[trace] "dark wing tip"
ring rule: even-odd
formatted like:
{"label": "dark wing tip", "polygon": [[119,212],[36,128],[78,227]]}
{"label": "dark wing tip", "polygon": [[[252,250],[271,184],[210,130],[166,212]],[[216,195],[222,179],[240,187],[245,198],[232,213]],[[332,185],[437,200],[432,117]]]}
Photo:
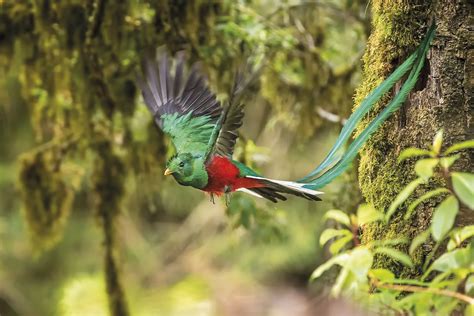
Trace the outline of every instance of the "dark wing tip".
{"label": "dark wing tip", "polygon": [[137,81],[140,88],[146,105],[159,122],[161,115],[174,113],[185,114],[192,112],[192,116],[200,116],[207,115],[216,121],[222,110],[220,105],[214,93],[211,92],[207,85],[204,75],[201,74],[199,63],[195,63],[191,68],[186,79],[185,68],[185,52],[181,51],[176,54],[173,73],[172,63],[168,57],[166,50],[160,49],[154,58],[149,55],[144,58],[143,65],[143,73],[137,77]]}

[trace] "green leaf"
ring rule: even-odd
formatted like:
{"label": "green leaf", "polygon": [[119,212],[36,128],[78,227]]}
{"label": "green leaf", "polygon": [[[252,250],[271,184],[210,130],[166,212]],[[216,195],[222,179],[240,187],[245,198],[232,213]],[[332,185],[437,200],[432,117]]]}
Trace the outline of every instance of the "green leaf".
{"label": "green leaf", "polygon": [[349,230],[345,229],[338,229],[328,228],[321,233],[320,240],[320,245],[323,246],[332,238],[346,235],[347,236],[348,235],[352,237],[352,233]]}
{"label": "green leaf", "polygon": [[[425,315],[430,314],[429,312],[431,308],[431,298],[434,294],[426,293],[414,293],[412,294],[401,297],[403,298],[397,297],[397,300],[392,304],[401,309],[398,314],[401,315],[407,314],[408,315]],[[411,311],[411,314],[408,314],[407,311]],[[401,293],[395,292],[399,294]]]}
{"label": "green leaf", "polygon": [[417,148],[405,148],[401,153],[398,158],[398,161],[399,163],[409,158],[416,157],[424,156],[428,156],[431,154],[430,151]]}
{"label": "green leaf", "polygon": [[334,297],[338,297],[342,291],[346,282],[350,275],[349,274],[349,269],[345,268],[343,268],[339,273],[333,286],[331,290],[331,295]]}
{"label": "green leaf", "polygon": [[413,255],[414,251],[422,244],[425,243],[428,238],[429,238],[430,232],[431,231],[427,230],[417,235],[413,240],[413,241],[410,246],[409,251],[410,255]]}
{"label": "green leaf", "polygon": [[409,240],[405,237],[401,237],[399,238],[391,239],[379,240],[375,240],[367,243],[366,245],[367,245],[371,247],[393,246],[395,245],[408,244],[409,242]]}
{"label": "green leaf", "polygon": [[462,202],[472,210],[474,210],[474,174],[467,173],[453,172],[452,175],[452,179],[454,190],[456,194]]}
{"label": "green leaf", "polygon": [[332,209],[325,213],[323,219],[328,220],[326,219],[331,219],[333,220],[349,227],[351,226],[350,221],[349,215],[340,210],[334,209]]}
{"label": "green leaf", "polygon": [[441,241],[444,237],[451,229],[453,227],[454,221],[459,209],[459,204],[457,200],[454,196],[448,196],[435,210],[432,219],[431,230],[433,237],[436,241]]}
{"label": "green leaf", "polygon": [[419,204],[437,195],[445,193],[450,193],[449,189],[443,188],[439,188],[434,190],[427,192],[410,204],[405,215],[405,220],[408,220],[413,212]]}
{"label": "green leaf", "polygon": [[314,270],[310,278],[310,281],[313,281],[318,278],[325,272],[330,269],[333,265],[337,264],[342,266],[343,265],[350,259],[350,255],[347,252],[333,257],[320,266]]}
{"label": "green leaf", "polygon": [[355,275],[358,280],[366,281],[367,275],[373,263],[373,255],[369,249],[365,247],[359,247],[350,252],[351,259],[347,265],[347,268]]}
{"label": "green leaf", "polygon": [[458,143],[451,146],[446,150],[444,154],[448,154],[465,149],[474,148],[474,138],[473,140],[469,140]]}
{"label": "green leaf", "polygon": [[463,241],[473,236],[474,236],[474,225],[470,225],[459,229],[455,230],[451,236],[449,243],[448,241],[447,250],[449,251],[453,250],[453,249],[458,247],[461,245]]}
{"label": "green leaf", "polygon": [[434,300],[434,304],[433,307],[436,312],[437,315],[455,315],[455,313],[453,313],[454,309],[459,306],[459,301],[451,299],[452,298],[442,296],[437,298],[439,299]]}
{"label": "green leaf", "polygon": [[433,176],[433,170],[439,162],[439,158],[426,158],[428,159],[423,159],[416,162],[415,167],[415,171],[418,176],[426,180]]}
{"label": "green leaf", "polygon": [[472,294],[469,292],[473,291],[474,293],[474,274],[472,274],[466,279],[465,286],[465,293],[468,294]]}
{"label": "green leaf", "polygon": [[430,282],[431,286],[436,288],[440,288],[448,286],[452,286],[458,283],[458,280],[452,278],[452,272],[454,271],[448,270],[447,271],[437,274]]}
{"label": "green leaf", "polygon": [[395,260],[400,262],[409,267],[413,267],[413,264],[411,258],[406,254],[398,250],[392,248],[386,247],[378,247],[380,248],[376,248],[374,252],[377,253],[386,255],[391,258]]}
{"label": "green leaf", "polygon": [[347,235],[340,238],[335,241],[330,245],[329,249],[330,253],[334,255],[340,252],[340,251],[346,244],[350,242],[353,238],[352,233],[351,235]]}
{"label": "green leaf", "polygon": [[358,208],[357,212],[358,224],[359,226],[376,221],[381,220],[383,220],[383,214],[375,209],[372,205],[368,204],[361,204]]}
{"label": "green leaf", "polygon": [[383,282],[386,282],[391,281],[395,279],[395,275],[390,270],[381,268],[379,269],[372,269],[369,271],[369,275],[373,278],[374,278]]}
{"label": "green leaf", "polygon": [[390,218],[396,210],[412,193],[418,186],[424,182],[424,180],[420,178],[418,178],[409,183],[397,196],[393,202],[392,202],[386,215],[386,221],[388,222]]}
{"label": "green leaf", "polygon": [[442,255],[433,263],[425,274],[426,276],[430,272],[434,270],[443,272],[452,271],[456,269],[463,268],[467,268],[469,269],[474,268],[474,252],[472,247],[465,247],[467,248],[458,249],[445,253]]}
{"label": "green leaf", "polygon": [[310,280],[311,281],[313,281],[320,277],[323,273],[330,269],[333,265],[337,264],[339,260],[343,257],[347,260],[348,256],[346,253],[333,257],[321,265],[316,268],[311,275]]}
{"label": "green leaf", "polygon": [[353,272],[356,276],[365,275],[372,265],[373,259],[372,254],[368,248],[364,247],[359,247],[349,252],[345,252],[333,257],[317,268],[312,274],[309,281],[313,281],[321,276],[324,272],[328,270],[334,265],[339,265]]}
{"label": "green leaf", "polygon": [[456,155],[445,157],[440,158],[440,164],[444,169],[448,169],[454,162],[460,158],[460,155],[458,154]]}
{"label": "green leaf", "polygon": [[433,152],[437,155],[439,154],[441,149],[443,138],[443,129],[442,129],[438,131],[434,138],[433,143],[433,147],[432,145]]}
{"label": "green leaf", "polygon": [[361,284],[367,285],[367,275],[373,263],[373,256],[370,250],[365,247],[359,247],[347,253],[349,258],[339,263],[343,268],[340,272],[338,277],[331,291],[332,295],[337,296],[343,291],[357,290]]}

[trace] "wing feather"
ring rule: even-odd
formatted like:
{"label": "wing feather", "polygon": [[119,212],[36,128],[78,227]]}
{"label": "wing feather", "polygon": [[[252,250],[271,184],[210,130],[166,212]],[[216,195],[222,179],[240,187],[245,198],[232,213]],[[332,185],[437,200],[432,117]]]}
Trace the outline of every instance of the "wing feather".
{"label": "wing feather", "polygon": [[145,61],[143,76],[138,79],[138,83],[142,91],[144,101],[154,118],[157,124],[165,133],[169,134],[178,152],[206,153],[209,138],[222,111],[221,105],[214,94],[209,88],[205,78],[200,72],[198,64],[194,64],[186,77],[184,54],[180,51],[177,55],[173,74],[171,63],[166,53],[161,54],[157,59],[149,58]]}
{"label": "wing feather", "polygon": [[238,136],[237,130],[241,127],[243,121],[244,113],[243,108],[243,104],[233,104],[235,105],[230,105],[230,107],[225,120],[224,121],[218,137],[216,142],[215,153],[222,156],[232,157],[233,152]]}
{"label": "wing feather", "polygon": [[244,80],[243,72],[239,71],[235,77],[234,82],[227,107],[223,110],[211,136],[208,147],[208,153],[207,151],[208,158],[217,155],[233,158],[232,157],[234,149],[238,136],[238,129],[242,126],[244,115],[244,106],[240,101],[241,92],[248,86],[249,82]]}

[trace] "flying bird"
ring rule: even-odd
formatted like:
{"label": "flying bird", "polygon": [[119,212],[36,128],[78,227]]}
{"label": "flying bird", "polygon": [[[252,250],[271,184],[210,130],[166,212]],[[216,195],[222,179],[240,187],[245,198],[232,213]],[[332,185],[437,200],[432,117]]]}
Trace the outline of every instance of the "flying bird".
{"label": "flying bird", "polygon": [[[138,80],[144,100],[156,123],[170,137],[177,153],[169,159],[164,174],[173,176],[179,184],[196,188],[209,193],[214,203],[214,196],[225,195],[227,203],[231,192],[240,191],[275,202],[286,199],[286,193],[317,202],[322,192],[316,191],[344,172],[356,156],[359,150],[373,132],[396,110],[401,106],[418,79],[430,43],[434,35],[435,27],[433,23],[417,50],[384,81],[369,94],[347,120],[336,142],[326,157],[316,168],[303,178],[296,181],[289,181],[266,178],[232,157],[238,133],[244,118],[243,103],[239,100],[248,83],[241,72],[237,74],[227,102],[222,104],[211,90],[196,63],[186,72],[184,53],[178,53],[173,63],[165,53],[156,58],[149,58],[145,60],[143,75]],[[409,71],[408,76],[400,90],[389,103],[345,149],[347,142],[360,121],[385,93],[390,90]]]}
{"label": "flying bird", "polygon": [[311,200],[321,200],[317,197],[321,192],[313,190],[298,182],[275,180],[263,177],[245,165],[232,159],[234,148],[244,116],[243,105],[240,101],[240,96],[246,84],[242,74],[237,74],[228,100],[223,107],[206,83],[204,76],[200,72],[196,63],[186,75],[184,55],[181,51],[177,55],[173,74],[171,64],[166,54],[162,54],[157,60],[147,59],[145,66],[145,76],[139,81],[145,102],[159,127],[170,136],[177,153],[169,159],[164,174],[173,176],[179,184],[196,188],[209,193],[212,197],[237,191],[241,191],[276,202],[278,200],[286,200],[285,194],[291,194]]}

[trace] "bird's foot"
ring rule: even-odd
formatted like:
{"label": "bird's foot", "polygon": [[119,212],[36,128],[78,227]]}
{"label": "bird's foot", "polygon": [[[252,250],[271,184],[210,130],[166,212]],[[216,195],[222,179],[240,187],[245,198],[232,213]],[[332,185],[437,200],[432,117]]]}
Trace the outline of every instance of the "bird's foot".
{"label": "bird's foot", "polygon": [[210,203],[211,201],[214,205],[215,204],[214,195],[213,193],[210,193]]}
{"label": "bird's foot", "polygon": [[224,191],[225,197],[226,207],[229,207],[230,203],[231,195],[231,191],[232,191],[230,186],[226,186],[224,187]]}

